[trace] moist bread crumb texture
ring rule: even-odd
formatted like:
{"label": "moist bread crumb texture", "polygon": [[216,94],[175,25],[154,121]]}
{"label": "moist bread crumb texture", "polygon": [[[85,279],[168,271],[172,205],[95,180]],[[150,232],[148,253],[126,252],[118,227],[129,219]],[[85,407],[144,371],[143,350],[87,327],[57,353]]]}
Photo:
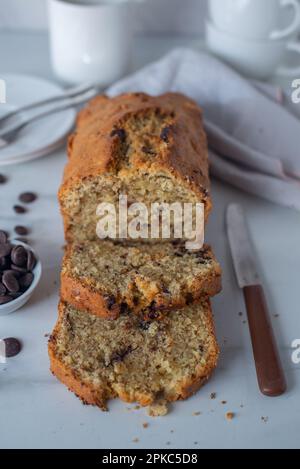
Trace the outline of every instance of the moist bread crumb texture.
{"label": "moist bread crumb texture", "polygon": [[170,240],[119,240],[115,242],[98,239],[96,235],[97,216],[96,209],[101,202],[109,202],[118,207],[119,195],[127,194],[129,207],[136,202],[143,202],[149,210],[153,202],[204,203],[205,221],[211,209],[207,143],[202,123],[202,113],[198,105],[184,95],[169,93],[155,98],[142,93],[131,93],[112,98],[101,96],[95,98],[79,113],[76,130],[68,142],[68,160],[59,194],[59,199],[67,244],[61,272],[61,297],[58,321],[49,340],[50,365],[52,373],[86,404],[95,405],[106,411],[108,400],[117,397],[127,402],[147,406],[151,416],[166,415],[168,402],[188,398],[204,384],[216,367],[219,352],[216,340],[209,297],[221,290],[221,270],[210,247],[205,245],[199,252],[186,251],[184,240],[172,240],[173,226]]}
{"label": "moist bread crumb texture", "polygon": [[162,315],[169,309],[185,306],[194,302],[204,295],[212,296],[219,292],[221,287],[221,270],[209,246],[205,246],[198,252],[187,251],[183,243],[167,243],[154,245],[140,244],[130,246],[115,244],[110,241],[95,241],[79,245],[75,244],[68,247],[63,263],[61,279],[61,294],[63,299],[79,309],[85,309],[99,317],[115,318],[127,310],[137,314],[144,310],[145,316],[156,318]]}
{"label": "moist bread crumb texture", "polygon": [[[202,303],[171,312],[163,321],[145,321],[133,314],[125,314],[113,321],[98,318],[89,314],[85,311],[80,311],[65,303],[59,305],[59,319],[49,342],[49,349],[52,372],[85,402],[106,409],[107,399],[118,397],[127,402],[137,402],[144,407],[154,404],[163,409],[163,403],[186,398],[195,392],[209,377],[216,365],[218,356],[218,347],[215,339],[211,308],[208,300],[203,300]],[[155,413],[155,407],[150,412]]]}
{"label": "moist bread crumb texture", "polygon": [[[70,137],[68,150],[69,160],[65,170],[63,183],[59,192],[59,197],[67,241],[81,242],[95,239],[97,222],[96,211],[98,205],[102,202],[112,203],[118,207],[119,194],[127,194],[129,205],[136,202],[143,202],[147,207],[150,214],[150,203],[197,202],[204,204],[206,218],[211,208],[206,135],[203,130],[201,110],[193,101],[179,94],[169,93],[159,97],[151,97],[141,93],[122,95],[112,99],[102,96],[96,98],[79,114],[76,132]],[[171,233],[174,229],[172,220]]]}

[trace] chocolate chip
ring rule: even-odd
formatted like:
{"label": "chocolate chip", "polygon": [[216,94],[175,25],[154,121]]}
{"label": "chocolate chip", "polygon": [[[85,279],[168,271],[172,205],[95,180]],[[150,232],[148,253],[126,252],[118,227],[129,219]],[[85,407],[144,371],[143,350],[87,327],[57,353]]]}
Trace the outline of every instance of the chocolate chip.
{"label": "chocolate chip", "polygon": [[19,290],[19,283],[13,271],[8,271],[8,270],[3,273],[2,282],[9,292],[13,293],[17,293]]}
{"label": "chocolate chip", "polygon": [[29,272],[24,275],[24,276],[20,278],[19,283],[20,287],[23,289],[28,289],[32,283],[34,278],[34,275],[30,272]]}
{"label": "chocolate chip", "polygon": [[12,274],[18,279],[23,274],[11,268],[11,264],[4,272]]}
{"label": "chocolate chip", "polygon": [[0,282],[0,296],[4,296],[6,294],[6,290],[7,291],[5,286]]}
{"label": "chocolate chip", "polygon": [[6,338],[4,339],[5,347],[5,356],[8,358],[14,357],[14,356],[18,355],[21,350],[21,344],[19,340],[15,338]]}
{"label": "chocolate chip", "polygon": [[142,152],[149,155],[154,156],[156,155],[156,153],[153,149],[148,146],[143,146],[141,149]]}
{"label": "chocolate chip", "polygon": [[0,243],[4,244],[7,243],[8,239],[8,236],[6,232],[2,230],[0,230]]}
{"label": "chocolate chip", "polygon": [[14,247],[13,248],[11,252],[11,259],[13,264],[20,267],[25,267],[23,266],[27,265],[27,259],[28,257],[26,249],[23,246],[19,245]]}
{"label": "chocolate chip", "polygon": [[7,182],[7,177],[2,174],[0,174],[0,184],[3,184]]}
{"label": "chocolate chip", "polygon": [[125,130],[121,128],[116,128],[118,129],[113,129],[110,135],[112,137],[118,136],[117,137],[122,141],[120,142],[125,142],[126,138],[126,132]]}
{"label": "chocolate chip", "polygon": [[29,230],[26,227],[22,226],[16,226],[14,229],[14,230],[17,234],[21,236],[25,236],[29,234]]}
{"label": "chocolate chip", "polygon": [[19,297],[23,295],[24,292],[19,292],[15,293],[9,293],[9,296],[13,299],[19,298]]}
{"label": "chocolate chip", "polygon": [[15,205],[13,208],[16,213],[18,214],[22,214],[26,213],[27,209],[26,211],[26,208],[19,205]]}
{"label": "chocolate chip", "polygon": [[148,313],[148,317],[150,320],[154,320],[158,318],[159,317],[159,313],[155,311],[151,311]]}
{"label": "chocolate chip", "polygon": [[12,248],[12,245],[9,243],[1,243],[0,246],[0,257],[4,257],[8,256],[11,252]]}
{"label": "chocolate chip", "polygon": [[32,271],[34,268],[36,264],[36,260],[35,256],[32,251],[28,250],[27,253],[27,269],[28,271]]}
{"label": "chocolate chip", "polygon": [[30,203],[34,202],[37,198],[37,195],[35,193],[31,192],[27,192],[20,194],[19,199],[22,203]]}
{"label": "chocolate chip", "polygon": [[17,265],[11,264],[11,270],[13,270],[15,272],[22,273],[20,274],[24,273],[23,274],[27,273],[27,270],[29,270],[25,267],[15,266]]}
{"label": "chocolate chip", "polygon": [[14,299],[7,295],[4,296],[0,296],[0,305],[2,305],[10,302]]}
{"label": "chocolate chip", "polygon": [[187,305],[191,305],[194,301],[194,298],[192,293],[187,293],[186,298],[186,303]]}
{"label": "chocolate chip", "polygon": [[116,300],[114,296],[112,295],[110,295],[106,297],[106,303],[107,307],[109,310],[113,308],[113,307],[116,303]]}
{"label": "chocolate chip", "polygon": [[9,266],[9,259],[5,257],[1,257],[0,260],[0,271],[6,270]]}
{"label": "chocolate chip", "polygon": [[120,305],[120,315],[127,314],[130,312],[130,308],[128,307],[127,303],[123,302]]}
{"label": "chocolate chip", "polygon": [[171,127],[169,126],[164,128],[163,128],[161,132],[160,137],[165,143],[169,143],[169,136],[171,131]]}
{"label": "chocolate chip", "polygon": [[130,344],[129,346],[113,353],[110,360],[109,365],[112,365],[113,363],[122,362],[128,354],[132,352],[133,350],[132,346]]}
{"label": "chocolate chip", "polygon": [[148,330],[151,324],[149,321],[143,321],[142,319],[139,323],[140,330],[141,329],[145,331]]}

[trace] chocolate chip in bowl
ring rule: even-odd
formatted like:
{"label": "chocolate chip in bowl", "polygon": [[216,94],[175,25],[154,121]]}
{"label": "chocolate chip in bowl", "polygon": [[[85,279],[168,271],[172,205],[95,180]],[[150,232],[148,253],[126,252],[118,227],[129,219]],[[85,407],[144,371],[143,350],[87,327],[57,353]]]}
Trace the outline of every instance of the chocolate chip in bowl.
{"label": "chocolate chip in bowl", "polygon": [[28,301],[39,282],[41,275],[41,263],[32,249],[28,245],[17,240],[10,241],[3,238],[4,242],[0,244],[0,316],[9,314],[19,309]]}

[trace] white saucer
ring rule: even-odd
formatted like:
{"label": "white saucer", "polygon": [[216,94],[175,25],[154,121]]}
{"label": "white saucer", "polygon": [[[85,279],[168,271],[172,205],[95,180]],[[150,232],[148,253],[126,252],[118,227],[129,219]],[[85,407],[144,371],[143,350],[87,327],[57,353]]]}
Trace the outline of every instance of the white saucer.
{"label": "white saucer", "polygon": [[[45,155],[58,147],[71,129],[74,123],[76,115],[76,108],[54,114],[33,123],[24,128],[19,134],[15,142],[8,145],[0,150],[0,166],[19,163],[38,158]],[[0,117],[10,111],[30,103],[54,96],[63,95],[64,90],[58,85],[43,79],[35,77],[23,75],[1,74],[1,79],[5,80],[6,86],[6,104],[0,104]],[[25,112],[18,119],[23,120],[42,111],[38,109]],[[11,120],[9,124],[16,121]]]}

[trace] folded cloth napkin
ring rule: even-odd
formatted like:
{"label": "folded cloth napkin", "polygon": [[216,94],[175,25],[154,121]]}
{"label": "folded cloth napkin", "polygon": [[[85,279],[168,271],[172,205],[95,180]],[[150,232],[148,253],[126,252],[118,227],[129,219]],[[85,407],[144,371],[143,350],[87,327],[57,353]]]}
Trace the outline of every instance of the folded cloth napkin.
{"label": "folded cloth napkin", "polygon": [[275,87],[250,82],[222,62],[207,53],[194,51],[190,49],[180,48],[172,51],[158,61],[149,65],[130,76],[112,85],[106,92],[110,97],[125,92],[143,91],[153,95],[158,95],[168,91],[181,92],[198,102],[204,110],[204,120],[209,142],[212,174],[239,188],[279,204],[300,210],[300,121],[295,114],[283,105]]}

